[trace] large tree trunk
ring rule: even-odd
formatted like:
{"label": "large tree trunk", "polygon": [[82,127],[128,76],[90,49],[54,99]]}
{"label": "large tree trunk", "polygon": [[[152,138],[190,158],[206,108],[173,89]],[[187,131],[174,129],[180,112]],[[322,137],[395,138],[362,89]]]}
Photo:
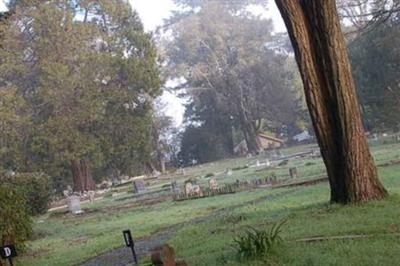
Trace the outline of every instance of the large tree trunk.
{"label": "large tree trunk", "polygon": [[74,185],[73,190],[76,192],[81,192],[86,191],[95,190],[95,183],[92,178],[89,163],[90,162],[86,159],[82,159],[80,160],[72,160],[71,163],[71,169],[73,177],[73,181]]}
{"label": "large tree trunk", "polygon": [[305,95],[321,151],[328,173],[331,190],[331,201],[340,203],[363,202],[375,199],[381,199],[388,194],[377,177],[377,170],[369,150],[361,120],[354,82],[352,75],[345,43],[336,9],[335,0],[275,0],[285,22],[295,53],[296,58],[304,84]]}
{"label": "large tree trunk", "polygon": [[241,110],[241,112],[239,115],[239,119],[241,128],[244,135],[247,146],[248,152],[253,155],[257,154],[262,150],[260,141],[258,137],[258,133],[256,129],[256,125],[247,117],[246,112],[245,110]]}

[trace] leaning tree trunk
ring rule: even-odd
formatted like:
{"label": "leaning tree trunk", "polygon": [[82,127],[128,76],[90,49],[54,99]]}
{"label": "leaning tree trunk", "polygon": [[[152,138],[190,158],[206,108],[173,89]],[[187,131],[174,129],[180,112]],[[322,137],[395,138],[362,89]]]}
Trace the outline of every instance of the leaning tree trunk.
{"label": "leaning tree trunk", "polygon": [[241,109],[243,110],[240,110],[239,119],[241,128],[244,135],[247,146],[248,152],[253,155],[258,154],[261,150],[261,145],[260,141],[258,137],[258,133],[256,129],[256,125],[248,118],[246,114],[246,110]]}
{"label": "leaning tree trunk", "polygon": [[72,160],[71,163],[71,168],[73,179],[74,186],[73,189],[76,192],[81,192],[86,191],[95,190],[95,183],[92,178],[89,163],[90,162],[86,159],[83,159],[79,160]]}
{"label": "leaning tree trunk", "polygon": [[335,0],[275,0],[285,22],[295,53],[296,58],[303,81],[307,103],[321,150],[321,153],[327,169],[331,190],[331,201],[340,203],[363,202],[375,199],[381,199],[388,194],[378,179],[377,170],[369,150],[361,119],[354,82],[352,75],[344,38],[342,33],[339,19],[336,8]]}

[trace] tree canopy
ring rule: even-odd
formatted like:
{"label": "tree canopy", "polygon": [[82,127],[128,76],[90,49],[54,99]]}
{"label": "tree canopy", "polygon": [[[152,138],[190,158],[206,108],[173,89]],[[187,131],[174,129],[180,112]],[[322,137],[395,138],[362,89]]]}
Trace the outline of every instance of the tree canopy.
{"label": "tree canopy", "polygon": [[166,49],[167,75],[173,78],[183,78],[186,82],[182,86],[192,99],[186,114],[187,120],[194,121],[209,133],[214,132],[216,142],[225,137],[229,139],[222,146],[227,151],[233,149],[232,131],[233,127],[241,131],[251,152],[256,154],[260,149],[257,136],[257,132],[263,129],[275,130],[287,123],[297,124],[301,108],[301,94],[296,86],[298,78],[297,71],[293,64],[293,58],[272,48],[276,38],[272,35],[273,29],[272,21],[255,15],[245,9],[250,3],[261,3],[258,1],[240,2],[241,12],[235,12],[231,9],[240,7],[232,5],[227,9],[226,2],[206,1],[177,1],[193,9],[179,13],[166,22],[167,28],[163,29],[172,35],[161,42]]}
{"label": "tree canopy", "polygon": [[[1,88],[0,92],[8,96],[2,100],[1,112],[8,112],[1,116],[2,124],[20,123],[22,119],[29,120],[20,127],[1,127],[8,134],[2,134],[2,141],[7,143],[6,147],[14,147],[18,143],[24,147],[12,150],[23,150],[24,158],[18,159],[6,151],[9,163],[21,170],[29,171],[43,169],[50,172],[53,177],[71,176],[67,174],[68,165],[84,159],[88,161],[96,171],[117,169],[127,173],[134,170],[140,171],[151,156],[151,132],[153,99],[160,94],[161,81],[158,68],[156,50],[151,36],[145,32],[137,14],[126,1],[22,1],[18,2],[9,24],[4,30],[0,60]],[[6,108],[8,103],[18,107],[14,110]]]}

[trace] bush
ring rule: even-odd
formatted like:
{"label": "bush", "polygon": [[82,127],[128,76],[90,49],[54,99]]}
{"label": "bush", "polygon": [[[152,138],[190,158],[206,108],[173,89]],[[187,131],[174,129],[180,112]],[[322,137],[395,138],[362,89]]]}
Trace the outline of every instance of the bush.
{"label": "bush", "polygon": [[289,160],[284,160],[277,165],[279,166],[286,166],[289,162]]}
{"label": "bush", "polygon": [[250,167],[247,165],[243,165],[245,166],[241,166],[232,168],[232,171],[236,171],[246,169]]}
{"label": "bush", "polygon": [[282,239],[280,236],[281,228],[285,221],[274,224],[270,230],[258,230],[251,227],[246,231],[244,235],[234,239],[234,243],[233,246],[237,252],[239,260],[266,259],[271,257],[282,243]]}
{"label": "bush", "polygon": [[41,173],[19,173],[15,176],[3,178],[5,182],[9,184],[24,193],[25,197],[27,200],[27,206],[28,214],[32,215],[36,215],[45,213],[48,209],[51,198],[51,192],[52,188],[51,184],[50,177],[45,174]]}
{"label": "bush", "polygon": [[24,192],[11,184],[1,180],[0,187],[0,245],[15,244],[21,247],[24,241],[29,238],[32,232],[32,221],[28,213],[27,200]]}

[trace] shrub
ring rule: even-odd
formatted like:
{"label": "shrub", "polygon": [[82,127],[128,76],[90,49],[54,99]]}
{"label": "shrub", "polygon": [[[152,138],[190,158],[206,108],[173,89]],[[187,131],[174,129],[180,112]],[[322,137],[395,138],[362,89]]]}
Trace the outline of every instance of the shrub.
{"label": "shrub", "polygon": [[244,235],[234,239],[234,243],[233,246],[237,252],[239,260],[264,259],[269,258],[275,253],[277,249],[282,243],[282,239],[280,236],[281,228],[285,221],[283,221],[274,224],[270,230],[258,230],[251,227],[246,231]]}
{"label": "shrub", "polygon": [[236,171],[246,169],[250,167],[247,165],[243,165],[245,166],[241,166],[232,168],[232,171]]}
{"label": "shrub", "polygon": [[205,175],[205,179],[206,178],[214,177],[216,175],[213,173],[209,173]]}
{"label": "shrub", "polygon": [[0,185],[0,245],[15,244],[21,247],[24,241],[29,238],[32,232],[32,221],[29,215],[28,210],[26,203],[27,200],[24,192],[13,185],[9,183],[5,182],[1,182]]}
{"label": "shrub", "polygon": [[289,162],[289,160],[284,160],[277,165],[279,166],[286,166]]}
{"label": "shrub", "polygon": [[25,197],[27,201],[27,206],[28,214],[32,215],[36,215],[45,213],[48,209],[51,198],[51,191],[52,189],[51,184],[50,177],[45,174],[41,173],[19,173],[15,176],[9,177],[4,177],[3,182],[7,183],[12,186],[24,193]]}
{"label": "shrub", "polygon": [[315,165],[317,164],[314,162],[308,162],[304,165],[306,166],[310,166]]}

